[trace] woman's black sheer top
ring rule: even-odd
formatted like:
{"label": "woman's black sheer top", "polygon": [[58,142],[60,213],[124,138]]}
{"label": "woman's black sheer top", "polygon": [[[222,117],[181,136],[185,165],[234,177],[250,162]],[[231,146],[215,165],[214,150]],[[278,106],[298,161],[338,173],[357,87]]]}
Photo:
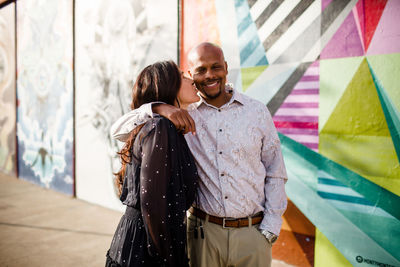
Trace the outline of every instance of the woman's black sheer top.
{"label": "woman's black sheer top", "polygon": [[177,131],[174,125],[167,119],[158,116],[144,124],[137,136],[133,146],[131,163],[127,165],[122,192],[120,199],[126,205],[141,210],[147,237],[147,245],[150,256],[157,258],[168,266],[187,266],[186,245],[186,227],[184,222],[187,210],[191,205],[195,198],[198,177],[194,160],[183,135]]}

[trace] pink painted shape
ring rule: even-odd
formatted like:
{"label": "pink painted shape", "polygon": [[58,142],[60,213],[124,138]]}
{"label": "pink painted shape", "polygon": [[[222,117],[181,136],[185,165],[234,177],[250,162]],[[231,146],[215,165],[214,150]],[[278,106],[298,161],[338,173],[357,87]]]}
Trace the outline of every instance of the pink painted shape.
{"label": "pink painted shape", "polygon": [[356,11],[357,15],[356,21],[360,32],[360,36],[362,36],[363,46],[364,48],[365,46],[365,12],[364,5],[365,7],[365,2],[364,0],[360,0],[356,5],[355,9],[352,10],[355,11]]}
{"label": "pink painted shape", "polygon": [[322,11],[333,1],[331,0],[322,0],[321,7],[322,7]]}
{"label": "pink painted shape", "polygon": [[362,56],[364,53],[359,36],[355,22],[354,17],[352,12],[350,12],[346,19],[323,50],[321,54],[321,59],[334,58],[349,57]]}
{"label": "pink painted shape", "polygon": [[400,29],[399,25],[400,7],[400,1],[396,0],[392,0],[387,2],[387,3],[373,37],[367,51],[367,55],[380,54],[400,53]]}
{"label": "pink painted shape", "polygon": [[319,61],[317,60],[313,62],[310,66],[311,67],[315,67],[320,65]]}
{"label": "pink painted shape", "polygon": [[304,75],[301,79],[300,81],[304,82],[305,81],[319,81],[319,75]]}
{"label": "pink painted shape", "polygon": [[[318,101],[305,103],[301,102],[300,103],[288,102],[285,100],[273,117],[274,123],[278,131],[284,134],[290,134],[291,138],[313,150],[318,151],[318,109],[315,109],[315,114],[309,115],[296,115],[298,114],[302,114],[302,109],[309,108],[318,108]],[[319,61],[317,60],[311,64],[301,79],[294,88],[303,81],[319,81],[319,75],[306,75],[310,68],[314,68],[310,73],[315,73],[315,69],[319,67]],[[298,95],[319,96],[319,87],[314,89],[294,89],[288,96]],[[287,113],[280,112],[282,108],[289,108],[293,110],[293,115],[278,115]],[[317,140],[316,142],[309,142],[311,136],[311,140]]]}
{"label": "pink painted shape", "polygon": [[[364,13],[359,13],[363,11],[359,11],[358,9],[359,8],[353,8],[352,12],[353,12],[354,17],[357,29],[364,53],[365,53],[365,43],[363,23],[364,17]],[[362,3],[362,1],[358,2],[361,3]]]}

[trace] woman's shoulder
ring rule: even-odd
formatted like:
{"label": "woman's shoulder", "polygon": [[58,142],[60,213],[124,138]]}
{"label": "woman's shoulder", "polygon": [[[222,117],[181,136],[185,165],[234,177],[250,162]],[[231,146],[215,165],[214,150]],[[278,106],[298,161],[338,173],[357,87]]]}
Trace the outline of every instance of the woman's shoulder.
{"label": "woman's shoulder", "polygon": [[171,121],[166,118],[162,117],[163,116],[156,115],[144,124],[138,135],[141,139],[143,139],[147,137],[156,133],[159,134],[168,134],[166,135],[178,133],[177,132],[175,126],[173,125]]}

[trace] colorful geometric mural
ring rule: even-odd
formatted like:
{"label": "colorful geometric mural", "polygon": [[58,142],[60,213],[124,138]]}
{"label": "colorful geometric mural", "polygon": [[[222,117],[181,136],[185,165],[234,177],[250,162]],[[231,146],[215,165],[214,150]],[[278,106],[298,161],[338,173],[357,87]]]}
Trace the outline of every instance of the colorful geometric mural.
{"label": "colorful geometric mural", "polygon": [[[289,177],[287,191],[292,203],[284,217],[285,221],[281,235],[273,249],[273,258],[297,266],[341,266],[378,264],[399,265],[398,242],[389,238],[399,235],[399,214],[395,207],[399,205],[400,187],[400,89],[400,30],[397,17],[400,12],[400,2],[395,0],[345,0],[341,1],[323,0],[266,1],[260,0],[202,1],[189,0],[184,1],[182,54],[199,42],[211,41],[221,45],[228,63],[229,71],[228,81],[233,83],[236,89],[265,103],[270,111],[280,135]],[[210,12],[210,21],[205,28],[198,28],[196,22],[205,16],[199,10],[216,8],[216,12]],[[298,227],[287,227],[294,225],[313,225],[317,228],[307,227],[307,231]],[[287,216],[293,213],[293,207],[305,216]],[[284,251],[292,251],[290,257]]]}
{"label": "colorful geometric mural", "polygon": [[318,152],[318,133],[319,89],[319,61],[316,61],[308,67],[306,71],[277,110],[273,117],[275,125],[278,131],[313,150]]}
{"label": "colorful geometric mural", "polygon": [[[76,44],[76,97],[75,101],[76,113],[76,197],[92,202],[97,203],[110,208],[122,210],[122,205],[116,194],[113,172],[117,172],[120,166],[120,161],[116,153],[119,149],[119,144],[109,134],[110,127],[120,116],[130,110],[131,94],[131,88],[139,71],[147,65],[157,61],[171,59],[177,61],[177,31],[178,27],[177,2],[173,0],[159,0],[143,1],[131,0],[117,1],[105,0],[101,1],[93,0],[89,1],[77,1],[75,6]],[[96,190],[92,189],[96,184]]]}
{"label": "colorful geometric mural", "polygon": [[16,93],[15,68],[15,3],[12,3],[0,9],[0,94],[0,171],[10,174],[16,175],[16,149],[15,128],[16,114],[15,97]]}
{"label": "colorful geometric mural", "polygon": [[[318,229],[316,237],[316,243],[315,266],[342,266],[359,264],[360,257],[366,259],[391,266],[398,266],[399,262],[398,255],[399,240],[392,237],[400,235],[400,213],[397,207],[400,203],[400,197],[373,183],[361,176],[321,155],[314,152],[284,135],[280,135],[281,141],[289,176],[289,180],[287,184],[287,192],[291,199],[297,206]],[[321,236],[325,237],[330,241],[322,240],[324,250],[319,245],[318,240]],[[333,256],[342,255],[340,264]],[[377,232],[377,227],[386,230]]]}
{"label": "colorful geometric mural", "polygon": [[18,161],[19,177],[33,182],[45,187],[50,188],[72,195],[74,190],[73,179],[73,113],[72,46],[73,42],[72,35],[72,0],[53,1],[49,0],[41,1],[17,1],[17,21],[18,59],[17,96],[18,100],[17,115]]}
{"label": "colorful geometric mural", "polygon": [[[115,153],[121,145],[110,138],[109,128],[118,117],[129,110],[131,86],[139,70],[154,61],[166,59],[177,60],[179,52],[181,68],[187,69],[186,55],[198,42],[209,41],[219,44],[224,51],[229,70],[228,79],[237,90],[257,99],[268,107],[280,136],[289,178],[286,188],[290,199],[279,239],[273,247],[274,264],[300,266],[362,266],[375,265],[400,266],[399,241],[400,231],[400,74],[400,28],[398,24],[400,1],[396,0],[187,0],[183,1],[167,0],[97,0],[75,1],[75,13],[72,0],[24,0],[2,6],[0,13],[0,171],[15,173],[18,166],[20,177],[46,187],[112,208],[123,210],[114,188],[112,173],[120,167]],[[180,46],[178,51],[178,16],[180,20]],[[17,65],[15,61],[15,40],[17,40]],[[13,23],[17,8],[17,26]],[[15,64],[19,76],[15,82]],[[75,59],[72,48],[75,42]]]}

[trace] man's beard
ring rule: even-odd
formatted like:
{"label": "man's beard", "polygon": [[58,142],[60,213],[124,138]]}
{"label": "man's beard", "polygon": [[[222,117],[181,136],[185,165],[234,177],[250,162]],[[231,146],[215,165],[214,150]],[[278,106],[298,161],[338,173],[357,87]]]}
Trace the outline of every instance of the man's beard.
{"label": "man's beard", "polygon": [[200,86],[203,88],[202,90],[198,90],[202,93],[203,96],[204,94],[204,98],[211,99],[211,100],[214,99],[218,98],[221,95],[222,91],[221,85],[221,81],[219,81],[220,85],[219,83],[219,91],[216,93],[212,95],[207,93],[205,89],[204,88],[204,86]]}
{"label": "man's beard", "polygon": [[221,87],[218,92],[216,94],[212,95],[210,95],[205,92],[202,93],[208,98],[206,99],[214,99],[218,98],[221,94],[222,90],[221,89]]}

